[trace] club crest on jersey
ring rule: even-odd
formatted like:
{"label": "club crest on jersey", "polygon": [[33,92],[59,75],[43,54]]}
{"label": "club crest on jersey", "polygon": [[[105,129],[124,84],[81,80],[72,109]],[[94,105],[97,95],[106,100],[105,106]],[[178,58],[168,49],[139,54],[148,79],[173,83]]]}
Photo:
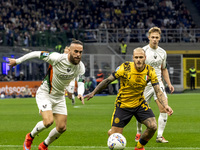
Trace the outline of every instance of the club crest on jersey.
{"label": "club crest on jersey", "polygon": [[71,68],[67,68],[67,72],[70,72],[71,70]]}
{"label": "club crest on jersey", "polygon": [[154,59],[157,59],[157,56],[155,52],[154,55]]}

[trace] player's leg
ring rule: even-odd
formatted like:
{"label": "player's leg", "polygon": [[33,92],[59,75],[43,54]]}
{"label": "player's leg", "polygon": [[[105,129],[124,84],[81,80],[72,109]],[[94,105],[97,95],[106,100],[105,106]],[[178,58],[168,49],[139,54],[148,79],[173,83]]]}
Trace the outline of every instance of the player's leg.
{"label": "player's leg", "polygon": [[163,133],[167,123],[168,115],[164,110],[163,106],[160,104],[158,100],[156,100],[156,102],[159,108],[160,114],[158,120],[158,128],[156,142],[161,143],[168,143],[168,141],[163,137]]}
{"label": "player's leg", "polygon": [[39,148],[41,148],[41,150],[42,150],[46,148],[53,142],[60,137],[60,136],[66,129],[67,115],[58,114],[54,114],[55,121],[56,125],[56,127],[51,130],[48,136],[44,141],[45,142],[40,143]]}
{"label": "player's leg", "polygon": [[150,117],[152,118],[149,118],[141,122],[147,127],[146,129],[141,135],[141,136],[138,142],[137,143],[136,148],[135,146],[135,150],[145,150],[144,147],[153,136],[155,133],[157,129],[157,126],[155,117]]}
{"label": "player's leg", "polygon": [[144,150],[144,147],[153,136],[155,133],[157,129],[157,125],[154,113],[152,111],[146,101],[144,101],[137,109],[137,111],[135,115],[136,119],[140,122],[146,126],[146,130],[142,133],[140,138],[136,145],[135,150]]}
{"label": "player's leg", "polygon": [[48,94],[38,92],[40,93],[36,95],[36,99],[37,105],[39,109],[42,116],[43,120],[38,122],[35,126],[31,132],[26,135],[25,140],[23,145],[23,149],[25,150],[29,150],[31,149],[31,145],[33,140],[35,136],[39,134],[39,133],[53,124],[53,115],[52,110],[51,106],[52,107],[51,103],[49,99],[50,99]]}
{"label": "player's leg", "polygon": [[108,136],[109,136],[114,133],[121,133],[122,135],[123,131],[123,128],[119,127],[112,126],[110,130],[108,132]]}
{"label": "player's leg", "polygon": [[72,105],[76,104],[75,103],[75,97],[74,93],[75,85],[75,79],[71,81],[69,85],[66,89],[68,94],[68,98],[72,100]]}
{"label": "player's leg", "polygon": [[[56,127],[51,130],[48,136],[44,141],[45,142],[40,143],[39,147],[37,148],[40,150],[40,149],[43,150],[47,150],[47,147],[54,141],[59,138],[62,133],[66,130],[67,114],[67,109],[64,95],[63,97],[59,98],[58,97],[55,101],[54,99],[56,105],[53,105],[52,109],[53,115],[56,125]],[[57,102],[58,101],[60,102]]]}
{"label": "player's leg", "polygon": [[[157,99],[156,95],[154,98],[158,106],[160,113],[158,119],[158,128],[156,142],[161,143],[168,143],[168,141],[163,137],[163,133],[167,123],[168,115],[165,111],[163,107]],[[164,85],[161,83],[159,83],[160,87],[164,94],[167,99],[167,94],[166,94]]]}
{"label": "player's leg", "polygon": [[72,100],[72,105],[76,104],[75,103],[75,97],[74,93],[71,93],[67,91],[68,98]]}
{"label": "player's leg", "polygon": [[[144,91],[144,95],[145,99],[147,102],[149,104],[151,100],[152,95],[153,97],[154,91],[153,87],[148,85],[148,87],[147,85]],[[137,132],[135,138],[135,142],[138,142],[142,133],[142,124],[136,120],[137,130]]]}

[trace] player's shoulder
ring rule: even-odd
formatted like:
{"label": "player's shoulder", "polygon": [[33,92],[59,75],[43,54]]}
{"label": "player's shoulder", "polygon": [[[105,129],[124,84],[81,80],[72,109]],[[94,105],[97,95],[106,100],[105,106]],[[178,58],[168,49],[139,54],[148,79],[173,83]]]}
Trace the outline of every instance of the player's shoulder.
{"label": "player's shoulder", "polygon": [[133,62],[127,61],[121,64],[121,65],[117,67],[115,71],[127,71],[131,69],[131,64],[132,66]]}
{"label": "player's shoulder", "polygon": [[145,52],[149,49],[149,45],[145,45],[147,46],[142,47]]}
{"label": "player's shoulder", "polygon": [[81,61],[80,60],[79,66],[79,70],[81,74],[84,74],[85,72],[85,66],[83,62]]}
{"label": "player's shoulder", "polygon": [[158,46],[157,50],[158,50],[163,53],[166,53],[165,49],[161,48],[163,47]]}

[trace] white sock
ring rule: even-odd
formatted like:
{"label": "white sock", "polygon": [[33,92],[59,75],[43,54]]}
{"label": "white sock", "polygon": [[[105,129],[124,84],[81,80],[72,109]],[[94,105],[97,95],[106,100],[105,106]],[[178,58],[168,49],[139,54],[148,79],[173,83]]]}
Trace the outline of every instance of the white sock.
{"label": "white sock", "polygon": [[48,136],[44,141],[46,145],[50,145],[51,143],[57,139],[58,139],[61,134],[62,133],[60,133],[55,129],[57,128],[53,128],[50,132]]}
{"label": "white sock", "polygon": [[43,121],[39,121],[41,122],[38,122],[31,132],[31,136],[34,137],[46,128],[43,123]]}
{"label": "white sock", "polygon": [[167,121],[168,115],[167,113],[160,113],[158,120],[158,130],[157,137],[162,137]]}
{"label": "white sock", "polygon": [[142,124],[137,121],[136,120],[137,130],[137,134],[141,134],[142,132]]}
{"label": "white sock", "polygon": [[74,100],[75,99],[75,95],[73,93],[72,95],[72,99]]}

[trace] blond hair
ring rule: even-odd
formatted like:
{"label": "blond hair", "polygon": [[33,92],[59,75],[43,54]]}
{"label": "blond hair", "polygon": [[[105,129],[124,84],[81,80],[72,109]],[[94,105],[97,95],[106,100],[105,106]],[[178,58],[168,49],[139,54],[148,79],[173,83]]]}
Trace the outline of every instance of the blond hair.
{"label": "blond hair", "polygon": [[161,29],[158,27],[153,27],[149,29],[148,33],[149,35],[154,32],[158,32],[161,36]]}

